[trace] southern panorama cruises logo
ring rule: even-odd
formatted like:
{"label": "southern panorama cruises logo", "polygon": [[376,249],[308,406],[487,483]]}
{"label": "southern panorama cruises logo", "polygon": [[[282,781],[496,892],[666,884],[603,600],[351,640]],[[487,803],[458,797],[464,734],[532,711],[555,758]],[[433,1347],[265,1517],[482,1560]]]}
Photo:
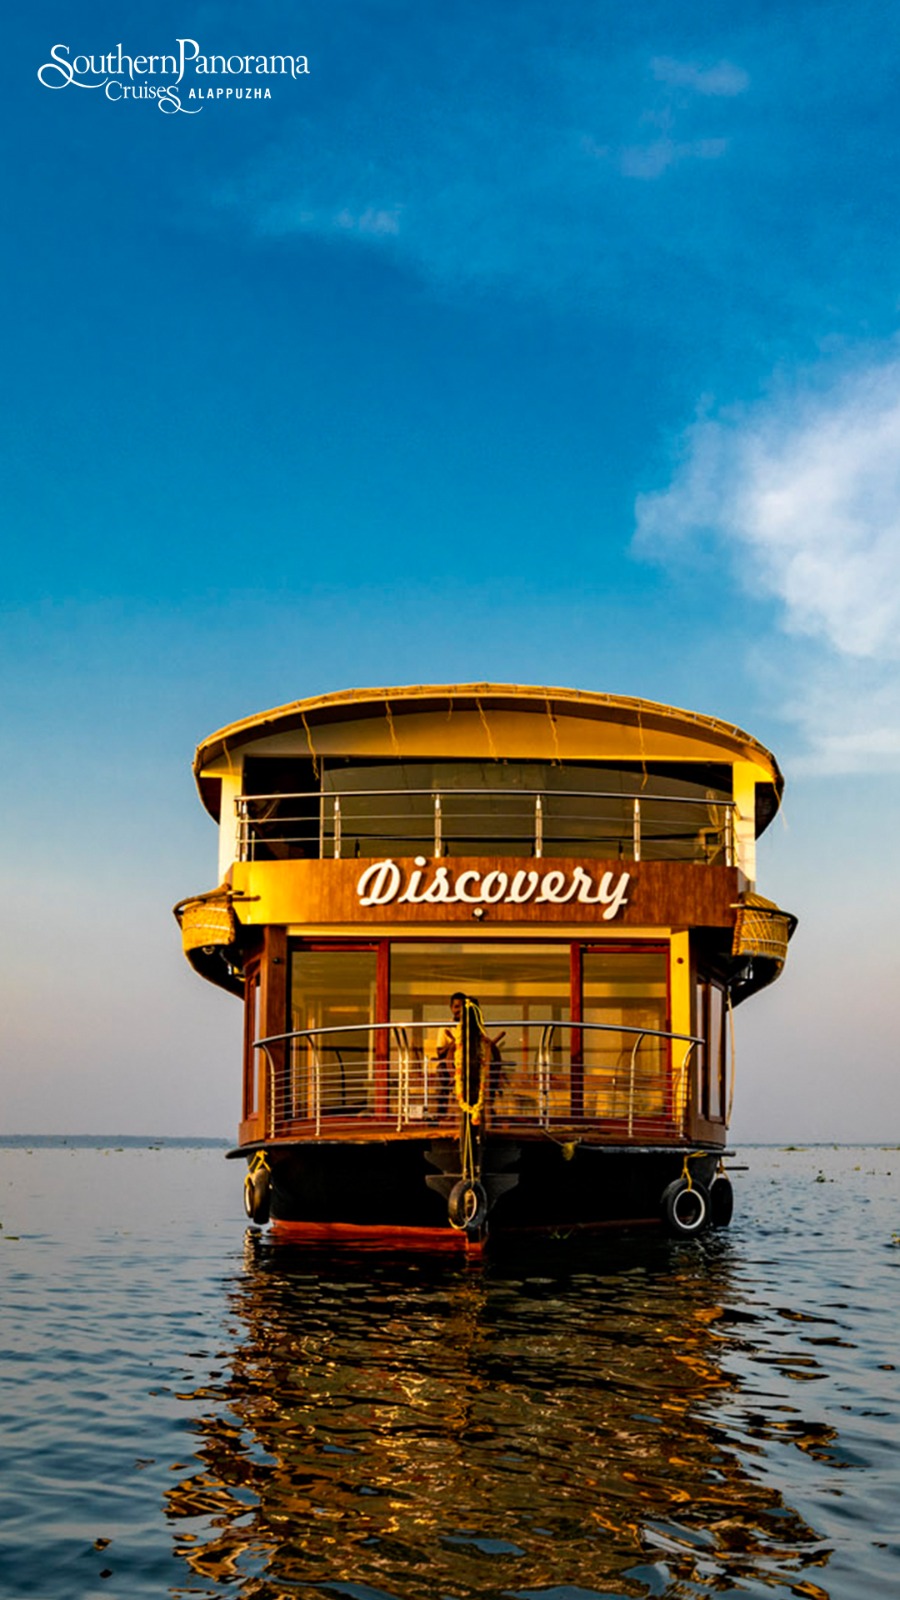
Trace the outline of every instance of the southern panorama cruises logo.
{"label": "southern panorama cruises logo", "polygon": [[195,39],[177,38],[174,51],[157,54],[129,54],[120,43],[106,53],[79,53],[64,43],[54,44],[49,59],[38,68],[37,77],[43,87],[54,91],[71,88],[99,91],[111,103],[142,100],[155,104],[163,114],[197,114],[208,100],[243,101],[272,99],[272,80],[301,79],[310,75],[309,59],[306,55],[262,54],[206,54]]}

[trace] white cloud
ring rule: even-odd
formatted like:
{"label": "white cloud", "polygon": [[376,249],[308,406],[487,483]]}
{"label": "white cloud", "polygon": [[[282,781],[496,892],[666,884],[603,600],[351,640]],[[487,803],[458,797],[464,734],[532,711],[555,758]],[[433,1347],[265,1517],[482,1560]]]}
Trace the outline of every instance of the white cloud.
{"label": "white cloud", "polygon": [[[778,658],[777,650],[766,674],[769,682],[784,699],[783,716],[803,734],[803,748],[792,758],[791,771],[821,773],[894,772],[900,769],[900,674],[891,662],[837,656],[826,659],[809,651],[793,658]],[[774,673],[780,669],[780,691],[774,680]]]}
{"label": "white cloud", "polygon": [[[530,296],[536,293],[583,307],[588,293],[604,304],[618,293],[640,303],[641,324],[666,321],[663,298],[641,289],[676,271],[692,286],[708,274],[709,235],[695,224],[708,176],[742,134],[739,95],[747,76],[727,61],[701,64],[636,55],[629,49],[548,47],[544,26],[519,13],[522,36],[513,51],[506,25],[480,39],[473,57],[468,36],[461,55],[469,64],[461,79],[456,45],[461,24],[447,8],[421,27],[445,41],[422,77],[422,51],[372,61],[338,96],[328,96],[313,116],[299,110],[285,118],[272,142],[251,151],[217,188],[213,202],[263,238],[322,238],[379,252],[454,291],[485,283]],[[676,170],[683,180],[664,212],[645,207],[640,190],[654,180],[663,185]],[[512,66],[498,78],[498,59]]]}
{"label": "white cloud", "polygon": [[672,165],[688,159],[713,160],[722,156],[728,148],[728,140],[715,138],[679,142],[667,137],[662,137],[648,144],[628,146],[621,149],[617,157],[619,169],[623,176],[644,179],[653,179],[659,176]]}
{"label": "white cloud", "polygon": [[695,62],[683,61],[668,57],[656,57],[651,62],[651,71],[656,79],[673,87],[684,87],[704,96],[731,97],[744,93],[749,85],[749,78],[746,72],[727,60],[722,60],[712,66],[702,67]]}
{"label": "white cloud", "polygon": [[[642,122],[660,127],[660,135],[648,142],[625,145],[612,152],[606,147],[596,150],[596,154],[608,157],[614,155],[619,172],[627,178],[655,179],[672,166],[687,160],[715,161],[726,153],[730,142],[725,137],[675,138],[672,130],[684,118],[688,98],[663,92],[654,107],[643,111]],[[649,63],[652,76],[669,90],[684,90],[703,97],[733,97],[745,92],[750,80],[743,70],[724,60],[708,67],[667,57],[656,57]]]}
{"label": "white cloud", "polygon": [[781,634],[813,643],[803,654],[803,675],[785,711],[809,736],[811,764],[834,770],[900,766],[900,413],[900,359],[893,358],[844,378],[829,388],[781,398],[753,412],[699,421],[685,435],[683,460],[667,490],[638,498],[635,549],[664,563],[710,539],[728,553],[739,581],[750,594],[778,601]]}
{"label": "white cloud", "polygon": [[335,227],[343,231],[355,231],[363,234],[384,235],[396,235],[399,231],[399,208],[380,208],[376,206],[368,206],[358,212],[346,207],[341,209],[334,218]]}

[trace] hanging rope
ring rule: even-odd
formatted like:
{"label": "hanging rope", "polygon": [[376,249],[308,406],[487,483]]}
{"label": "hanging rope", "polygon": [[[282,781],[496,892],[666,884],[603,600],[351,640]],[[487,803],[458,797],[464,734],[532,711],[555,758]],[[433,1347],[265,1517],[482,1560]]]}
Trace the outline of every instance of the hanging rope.
{"label": "hanging rope", "polygon": [[[487,1074],[483,1057],[486,1037],[481,1010],[475,1001],[466,996],[462,1016],[454,1029],[455,1092],[458,1105],[465,1118],[477,1125],[480,1121],[484,1105]],[[477,1066],[477,1084],[473,1082],[473,1065]],[[472,1051],[473,1031],[475,1035],[476,1051]],[[477,1091],[473,1100],[472,1093],[473,1087]]]}
{"label": "hanging rope", "polygon": [[693,1189],[693,1182],[689,1164],[692,1159],[699,1159],[709,1155],[709,1151],[695,1151],[685,1153],[683,1163],[683,1168],[681,1176],[685,1182],[688,1190]]}
{"label": "hanging rope", "polygon": [[[474,1225],[483,1201],[483,1194],[478,1176],[477,1136],[474,1130],[479,1122],[483,1108],[486,1073],[483,1058],[484,1029],[480,1008],[466,996],[461,1017],[455,1029],[455,1091],[461,1114],[460,1156],[461,1176],[457,1206],[450,1206],[450,1220],[452,1225],[466,1229]],[[473,1078],[477,1071],[477,1083]]]}

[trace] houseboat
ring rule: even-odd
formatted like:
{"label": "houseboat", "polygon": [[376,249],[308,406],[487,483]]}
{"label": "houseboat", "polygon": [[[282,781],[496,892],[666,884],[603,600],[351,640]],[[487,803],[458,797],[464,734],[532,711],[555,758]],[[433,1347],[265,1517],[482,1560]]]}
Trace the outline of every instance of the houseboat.
{"label": "houseboat", "polygon": [[347,691],[302,700],[234,722],[199,745],[193,767],[202,802],[219,826],[218,886],[176,906],[186,956],[196,971],[243,1002],[242,1108],[235,1157],[246,1160],[245,1203],[249,1217],[281,1238],[468,1245],[506,1234],[653,1223],[683,1237],[730,1221],[733,1192],[723,1164],[734,1084],[733,1010],[781,972],[795,919],[756,892],[756,841],[780,807],[783,780],[774,756],[745,732],[718,719],[634,698],[554,688],[470,684]]}

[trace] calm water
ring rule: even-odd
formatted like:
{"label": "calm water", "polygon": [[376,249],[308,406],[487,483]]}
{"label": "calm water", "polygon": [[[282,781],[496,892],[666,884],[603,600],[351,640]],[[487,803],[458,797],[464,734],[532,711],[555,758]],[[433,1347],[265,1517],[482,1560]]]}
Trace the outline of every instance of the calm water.
{"label": "calm water", "polygon": [[138,1600],[145,1596],[466,1600],[473,1596],[592,1600],[599,1596],[791,1595],[848,1600],[900,1593],[898,1433],[900,1150],[820,1148],[746,1151],[752,1171],[736,1176],[737,1219],[729,1232],[681,1245],[635,1236],[564,1256],[554,1249],[484,1265],[278,1252],[246,1235],[240,1193],[243,1169],[212,1149],[0,1149],[0,1259],[4,1263],[0,1595]]}

